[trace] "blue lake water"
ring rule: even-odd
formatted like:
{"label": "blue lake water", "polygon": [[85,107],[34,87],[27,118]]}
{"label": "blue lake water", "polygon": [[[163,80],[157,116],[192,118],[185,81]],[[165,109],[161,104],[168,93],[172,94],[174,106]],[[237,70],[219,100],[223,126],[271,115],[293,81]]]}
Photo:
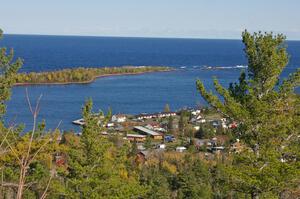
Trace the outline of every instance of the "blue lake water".
{"label": "blue lake water", "polygon": [[[93,98],[95,110],[101,109],[106,111],[110,106],[114,113],[122,113],[137,114],[143,112],[156,112],[162,110],[167,102],[174,111],[185,106],[192,107],[205,103],[196,90],[195,82],[198,78],[204,81],[208,88],[212,88],[212,77],[216,75],[223,85],[227,85],[237,79],[241,71],[236,65],[248,65],[244,55],[242,42],[238,40],[213,40],[191,39],[170,39],[136,38],[90,37],[62,36],[40,36],[6,35],[0,42],[0,46],[12,47],[15,51],[15,56],[24,58],[24,67],[20,70],[24,72],[35,71],[45,71],[82,66],[96,67],[132,65],[148,65],[171,66],[176,67],[176,71],[127,76],[116,76],[97,79],[94,83],[82,85],[78,84],[71,85],[27,86],[32,102],[42,93],[41,108],[38,120],[45,119],[48,128],[54,128],[61,122],[60,128],[67,130],[73,129],[78,130],[76,126],[72,125],[71,121],[80,117],[81,108],[85,100],[89,97]],[[25,87],[13,87],[12,100],[8,102],[8,113],[6,119],[8,123],[24,123],[30,128],[32,120],[25,96]],[[284,72],[283,77],[300,66],[300,41],[288,41],[288,50],[291,56],[289,65]],[[206,70],[203,66],[225,66],[229,68],[221,70]]]}

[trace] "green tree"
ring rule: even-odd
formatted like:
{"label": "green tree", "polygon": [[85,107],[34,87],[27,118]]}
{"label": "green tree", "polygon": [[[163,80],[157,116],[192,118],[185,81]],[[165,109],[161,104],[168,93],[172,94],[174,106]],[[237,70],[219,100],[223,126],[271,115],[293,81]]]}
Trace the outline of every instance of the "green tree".
{"label": "green tree", "polygon": [[172,134],[174,133],[174,127],[173,122],[174,124],[174,120],[173,116],[170,116],[168,119],[168,123],[167,128],[169,133]]}
{"label": "green tree", "polygon": [[[19,57],[15,62],[13,61],[14,57],[14,52],[12,48],[8,54],[6,48],[0,48],[0,99],[0,115],[1,117],[5,114],[6,110],[5,100],[6,101],[10,99],[11,92],[11,88],[14,84],[16,79],[16,76],[17,72],[22,65],[22,61]],[[2,31],[0,28],[0,40],[2,37]]]}
{"label": "green tree", "polygon": [[222,98],[222,100],[211,92],[206,91],[203,83],[198,79],[197,86],[203,98],[213,107],[219,112],[232,121],[236,121],[238,124],[235,137],[240,139],[246,148],[242,153],[233,155],[233,161],[226,171],[230,179],[231,189],[242,193],[249,194],[253,198],[277,196],[278,197],[285,192],[296,187],[299,182],[300,167],[299,158],[299,143],[297,147],[292,143],[299,140],[300,120],[299,97],[294,90],[300,83],[300,69],[281,82],[279,76],[288,63],[288,55],[286,51],[285,38],[282,34],[276,35],[269,33],[257,33],[251,34],[245,30],[242,35],[245,46],[245,52],[248,59],[248,72],[242,72],[238,83],[231,84],[229,89],[224,88],[215,78],[214,85],[217,92]]}
{"label": "green tree", "polygon": [[187,155],[183,164],[180,165],[179,172],[176,179],[178,192],[178,196],[177,198],[191,199],[204,198],[212,198],[212,194],[211,187],[209,182],[210,178],[210,174],[207,166],[198,158],[194,159],[188,155]]}
{"label": "green tree", "polygon": [[146,194],[145,198],[150,199],[164,199],[171,198],[171,192],[169,187],[169,183],[167,178],[164,174],[163,170],[162,169],[157,167],[151,166],[152,167],[147,167],[142,170],[140,180],[141,180],[141,184],[148,188]]}
{"label": "green tree", "polygon": [[183,109],[180,113],[179,124],[178,122],[179,131],[179,135],[180,137],[184,136],[187,130],[188,125],[188,121],[189,117],[188,112],[184,110]]}
{"label": "green tree", "polygon": [[164,112],[171,112],[169,104],[166,104],[164,108]]}
{"label": "green tree", "polygon": [[210,124],[209,123],[205,123],[200,125],[200,129],[195,133],[195,137],[199,138],[200,139],[209,139],[213,138],[216,134],[214,127]]}
{"label": "green tree", "polygon": [[[66,198],[136,198],[143,195],[143,190],[138,181],[135,173],[127,168],[127,156],[129,153],[129,147],[124,145],[117,149],[109,139],[101,135],[101,131],[104,130],[103,125],[99,125],[99,119],[104,118],[100,116],[103,114],[92,114],[92,101],[88,100],[83,108],[83,115],[85,122],[85,124],[82,129],[82,135],[79,140],[79,143],[68,143],[68,148],[67,157],[69,169],[68,174],[64,177],[68,192]],[[100,124],[106,123],[105,121]]]}

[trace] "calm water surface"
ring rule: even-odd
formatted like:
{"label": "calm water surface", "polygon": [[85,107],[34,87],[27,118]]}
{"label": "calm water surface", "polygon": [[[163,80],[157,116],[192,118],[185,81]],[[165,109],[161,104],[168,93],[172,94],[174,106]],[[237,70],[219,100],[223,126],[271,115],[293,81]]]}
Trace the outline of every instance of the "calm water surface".
{"label": "calm water surface", "polygon": [[[32,102],[42,93],[41,108],[39,119],[45,119],[48,128],[55,128],[61,120],[60,128],[67,130],[73,129],[78,130],[70,121],[81,117],[81,108],[85,100],[89,97],[93,98],[95,110],[101,109],[106,111],[110,106],[114,113],[122,113],[137,114],[143,112],[155,112],[163,110],[165,104],[169,103],[173,111],[185,106],[191,107],[205,103],[198,93],[195,86],[196,79],[202,79],[208,88],[212,88],[212,77],[216,75],[224,86],[237,79],[242,69],[236,69],[237,65],[247,65],[243,52],[243,46],[240,40],[212,40],[190,39],[167,39],[133,38],[85,37],[49,36],[38,36],[6,35],[4,40],[0,41],[0,46],[14,47],[16,55],[24,59],[24,66],[20,71],[45,71],[82,66],[94,66],[101,67],[105,66],[142,65],[150,65],[171,66],[176,67],[177,71],[129,76],[119,76],[97,79],[94,83],[82,85],[30,86],[28,89]],[[33,122],[25,99],[25,87],[13,87],[12,101],[8,101],[8,113],[6,118],[9,123],[25,123],[28,130]],[[289,65],[284,72],[283,77],[295,70],[300,64],[300,42],[294,41],[288,41],[288,48],[291,58]],[[222,70],[205,70],[203,66],[225,66],[229,68]]]}

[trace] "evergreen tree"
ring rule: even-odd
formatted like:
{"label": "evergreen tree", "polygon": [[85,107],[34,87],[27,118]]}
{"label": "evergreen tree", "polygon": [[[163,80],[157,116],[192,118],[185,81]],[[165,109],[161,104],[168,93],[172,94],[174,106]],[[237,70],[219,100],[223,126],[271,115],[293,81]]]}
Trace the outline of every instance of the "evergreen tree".
{"label": "evergreen tree", "polygon": [[164,199],[171,198],[171,192],[169,187],[169,183],[167,178],[164,174],[162,170],[160,168],[151,166],[152,167],[147,167],[142,170],[141,179],[141,183],[147,187],[148,187],[145,198],[150,199]]}
{"label": "evergreen tree", "polygon": [[166,104],[164,108],[164,112],[171,112],[169,104]]}
{"label": "evergreen tree", "polygon": [[252,199],[261,196],[275,196],[280,197],[280,195],[298,185],[300,177],[299,146],[294,145],[296,139],[299,143],[300,117],[299,95],[294,92],[295,87],[299,86],[300,80],[300,69],[281,82],[279,76],[288,63],[288,57],[285,45],[285,37],[282,35],[274,35],[271,33],[255,33],[251,35],[247,30],[242,34],[245,47],[245,52],[248,59],[248,71],[241,74],[238,83],[231,84],[229,89],[224,88],[215,78],[214,85],[217,92],[222,98],[220,99],[211,92],[207,92],[203,84],[199,79],[197,82],[197,86],[203,98],[213,107],[219,112],[232,121],[236,121],[238,124],[235,137],[240,139],[246,148],[242,153],[233,155],[233,160],[231,166],[228,166],[227,173],[230,179],[231,189],[243,193],[251,195]]}
{"label": "evergreen tree", "polygon": [[[14,57],[14,52],[12,48],[8,54],[6,48],[0,48],[0,114],[1,118],[5,113],[6,109],[5,101],[6,101],[10,99],[11,91],[11,87],[14,85],[17,72],[22,65],[22,61],[19,57],[15,62],[13,61]],[[2,37],[2,31],[0,28],[0,40]]]}
{"label": "evergreen tree", "polygon": [[173,134],[174,128],[174,124],[173,126],[174,120],[173,116],[170,116],[168,119],[168,124],[167,129],[168,127],[168,132],[171,134]]}
{"label": "evergreen tree", "polygon": [[180,137],[184,136],[186,132],[188,124],[188,121],[189,117],[187,111],[183,110],[180,112],[180,116],[178,125],[179,129],[179,133]]}
{"label": "evergreen tree", "polygon": [[176,180],[177,182],[178,196],[177,198],[191,199],[195,199],[200,198],[198,199],[207,198],[212,198],[212,193],[210,183],[209,184],[210,174],[208,168],[199,158],[193,159],[189,156],[188,155],[185,159],[184,163],[180,165],[179,172],[179,173]]}
{"label": "evergreen tree", "polygon": [[65,177],[68,192],[67,193],[67,198],[136,198],[143,195],[143,190],[138,181],[135,173],[127,168],[127,156],[129,153],[129,149],[127,145],[124,145],[117,149],[107,138],[102,136],[101,132],[103,129],[102,125],[99,125],[99,119],[104,118],[100,116],[103,114],[92,114],[92,101],[88,100],[83,108],[83,115],[85,122],[85,124],[82,129],[82,135],[79,140],[79,143],[68,143],[68,150],[67,154],[68,158],[68,173]]}

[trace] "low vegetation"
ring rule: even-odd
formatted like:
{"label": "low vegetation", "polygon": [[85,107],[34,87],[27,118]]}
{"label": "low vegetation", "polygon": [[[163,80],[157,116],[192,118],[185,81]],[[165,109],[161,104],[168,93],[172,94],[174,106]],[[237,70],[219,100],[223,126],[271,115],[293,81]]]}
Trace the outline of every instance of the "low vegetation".
{"label": "low vegetation", "polygon": [[41,84],[60,84],[81,83],[89,83],[100,77],[116,75],[121,75],[138,74],[150,72],[157,72],[170,71],[171,69],[170,67],[154,66],[141,66],[137,67],[131,66],[126,66],[122,67],[115,67],[93,68],[85,68],[81,67],[72,69],[65,69],[57,71],[45,72],[18,73],[16,76],[16,81],[15,85]]}

